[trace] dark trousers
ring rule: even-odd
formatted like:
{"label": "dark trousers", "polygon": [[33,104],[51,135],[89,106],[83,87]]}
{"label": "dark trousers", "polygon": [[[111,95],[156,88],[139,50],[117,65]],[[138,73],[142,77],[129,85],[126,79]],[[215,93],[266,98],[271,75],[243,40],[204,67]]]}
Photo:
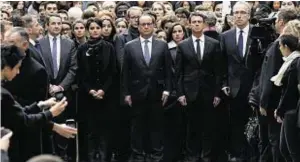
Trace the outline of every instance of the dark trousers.
{"label": "dark trousers", "polygon": [[114,139],[115,143],[116,156],[115,159],[119,162],[124,162],[128,161],[131,153],[130,142],[130,109],[132,108],[127,105],[120,105],[117,113],[118,115],[117,121],[117,125],[115,131]]}
{"label": "dark trousers", "polygon": [[188,102],[186,107],[182,107],[185,109],[186,121],[187,126],[186,127],[186,146],[185,150],[186,152],[185,159],[189,161],[193,161],[202,159],[203,161],[205,160],[209,161],[212,157],[212,149],[215,138],[215,132],[214,134],[215,126],[215,110],[212,105],[213,101],[212,99],[205,99],[208,97],[201,94],[200,93],[196,100],[192,102]]}
{"label": "dark trousers", "polygon": [[239,95],[239,93],[236,97],[230,100],[230,122],[229,137],[230,143],[229,141],[229,146],[231,146],[230,150],[231,156],[236,157],[242,159],[250,159],[251,155],[249,146],[246,140],[246,138],[244,134],[245,128],[245,126],[248,121],[248,117],[250,116],[251,110],[251,109],[248,104],[247,95]]}
{"label": "dark trousers", "polygon": [[111,161],[113,144],[112,141],[112,137],[113,137],[112,133],[115,127],[114,111],[114,107],[109,103],[112,103],[108,100],[103,99],[103,100],[90,99],[89,101],[90,101],[88,105],[86,105],[86,108],[89,109],[88,114],[88,132],[87,136],[88,140],[88,154],[89,162],[107,162]]}
{"label": "dark trousers", "polygon": [[164,154],[162,162],[174,162],[179,160],[180,158],[182,146],[182,139],[184,138],[183,134],[182,123],[182,108],[176,100],[175,100],[170,104],[172,105],[168,105],[167,109],[165,109],[164,116]]}
{"label": "dark trousers", "polygon": [[227,155],[228,149],[228,140],[229,120],[229,115],[228,102],[226,98],[224,97],[223,97],[219,105],[215,108],[216,110],[216,127],[214,131],[216,135],[216,139],[213,148],[213,154],[214,160],[212,161],[221,162],[227,161],[228,157]]}
{"label": "dark trousers", "polygon": [[163,119],[164,111],[162,107],[162,104],[160,100],[151,100],[148,98],[142,101],[133,101],[132,109],[131,128],[131,137],[132,157],[133,161],[144,161],[145,158],[150,158],[154,160],[154,161],[158,161],[162,158],[163,154],[163,147],[162,143],[163,137]]}
{"label": "dark trousers", "polygon": [[287,162],[300,162],[300,138],[299,134],[300,132],[299,128],[296,127],[297,117],[297,113],[296,109],[288,111],[287,111],[284,116],[283,122],[281,127],[280,142],[280,150],[286,161]]}
{"label": "dark trousers", "polygon": [[258,147],[259,149],[260,156],[259,161],[262,162],[269,162],[267,161],[274,162],[278,162],[282,161],[282,159],[280,155],[279,147],[280,131],[281,124],[278,123],[275,119],[273,114],[274,110],[270,110],[272,111],[268,111],[268,116],[259,116],[259,135],[260,139]]}

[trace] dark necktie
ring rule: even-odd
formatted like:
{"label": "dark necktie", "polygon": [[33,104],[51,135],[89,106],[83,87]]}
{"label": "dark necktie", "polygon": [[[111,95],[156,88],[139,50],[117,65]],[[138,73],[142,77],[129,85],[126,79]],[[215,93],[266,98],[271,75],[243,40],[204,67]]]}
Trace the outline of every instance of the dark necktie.
{"label": "dark necktie", "polygon": [[150,57],[151,59],[149,52],[148,44],[149,40],[146,39],[144,42],[145,42],[144,49],[144,58],[147,64],[148,66],[150,62]]}
{"label": "dark necktie", "polygon": [[196,53],[199,61],[201,61],[201,52],[200,43],[200,39],[196,39],[197,44],[197,48],[196,46],[197,50]]}
{"label": "dark necktie", "polygon": [[238,52],[241,58],[243,58],[243,32],[241,29],[240,32],[238,40]]}
{"label": "dark necktie", "polygon": [[52,53],[52,57],[53,65],[54,78],[56,78],[58,73],[57,58],[57,39],[55,36],[53,39]]}
{"label": "dark necktie", "polygon": [[40,53],[41,53],[41,48],[40,44],[38,40],[37,41],[36,39],[35,44],[34,46],[36,50]]}

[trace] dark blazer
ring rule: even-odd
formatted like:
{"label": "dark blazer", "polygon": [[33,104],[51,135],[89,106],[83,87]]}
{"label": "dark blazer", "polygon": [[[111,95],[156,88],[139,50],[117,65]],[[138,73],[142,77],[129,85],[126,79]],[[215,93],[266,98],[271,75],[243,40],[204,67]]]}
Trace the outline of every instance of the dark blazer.
{"label": "dark blazer", "polygon": [[[226,62],[226,67],[224,80],[223,87],[229,87],[230,89],[230,93],[231,97],[235,98],[239,92],[240,93],[248,96],[250,90],[254,79],[255,73],[252,69],[246,66],[247,65],[246,61],[252,59],[248,57],[249,51],[249,45],[250,47],[252,41],[249,35],[247,40],[246,47],[246,53],[244,57],[242,59],[239,55],[237,51],[236,32],[236,27],[225,32],[220,35],[221,45],[222,52],[227,61]],[[250,25],[249,33],[248,36],[251,32],[252,26]]]}
{"label": "dark blazer", "polygon": [[47,73],[45,69],[41,64],[31,57],[31,52],[30,48],[27,52],[26,56],[22,62],[22,65],[20,69],[20,74],[18,75],[10,82],[5,83],[4,86],[6,88],[12,93],[17,101],[22,105],[28,105],[38,101],[45,100],[47,96],[48,90],[48,77]]}
{"label": "dark blazer", "polygon": [[279,41],[274,41],[270,46],[266,53],[262,66],[261,74],[263,74],[264,75],[260,75],[260,83],[259,87],[260,93],[260,106],[266,109],[271,109],[275,110],[278,105],[280,99],[281,93],[281,87],[275,86],[272,81],[270,81],[271,77],[272,77],[277,74],[280,68],[283,63],[282,55],[279,48]]}
{"label": "dark blazer", "polygon": [[289,111],[290,110],[297,109],[297,105],[299,100],[299,96],[298,83],[299,83],[298,79],[298,75],[300,67],[297,67],[297,62],[299,59],[300,58],[296,58],[290,65],[284,74],[283,78],[282,79],[282,91],[280,100],[279,104],[277,108],[277,115],[281,117],[284,117],[285,112]]}
{"label": "dark blazer", "polygon": [[[171,65],[172,59],[166,43],[156,39],[153,36],[152,41],[152,48],[151,59],[148,67],[146,63],[143,54],[140,38],[135,39],[129,42],[125,45],[124,52],[124,59],[122,71],[122,78],[124,89],[125,96],[127,95],[131,95],[132,100],[143,100],[147,97],[153,100],[160,100],[162,95],[163,91],[167,91],[171,93],[172,88],[171,83],[171,76],[172,74],[171,69]],[[148,96],[150,90],[152,95]]]}
{"label": "dark blazer", "polygon": [[35,59],[37,61],[42,65],[45,67],[46,66],[45,61],[42,55],[33,45],[34,44],[29,43],[29,49],[31,53],[31,57]]}
{"label": "dark blazer", "polygon": [[56,78],[54,78],[53,73],[53,67],[52,56],[49,38],[50,37],[46,36],[45,37],[39,40],[41,47],[41,49],[42,55],[45,61],[46,67],[46,69],[48,73],[50,81],[50,84],[59,85],[63,87],[65,91],[68,90],[75,80],[76,71],[77,69],[77,65],[76,50],[74,42],[71,40],[62,36],[60,37],[61,41],[61,45],[60,43],[61,49],[60,47],[61,51],[60,57],[61,55],[60,61],[60,65],[58,74]]}
{"label": "dark blazer", "polygon": [[107,95],[107,91],[110,89],[117,71],[116,64],[115,52],[114,48],[112,44],[103,40],[100,40],[97,46],[97,50],[92,53],[89,55],[86,54],[88,49],[89,48],[87,43],[84,44],[78,47],[77,55],[80,55],[81,57],[80,63],[78,65],[81,76],[80,81],[80,85],[86,93],[90,93],[88,92],[93,89],[96,90],[102,89],[106,94],[104,95]]}
{"label": "dark blazer", "polygon": [[126,31],[121,35],[116,36],[115,43],[116,54],[118,63],[118,67],[121,68],[123,63],[124,55],[124,48],[126,43],[129,42],[134,39],[128,31],[128,30]]}
{"label": "dark blazer", "polygon": [[179,44],[177,48],[176,63],[177,92],[177,96],[181,96],[185,95],[188,101],[196,101],[197,97],[200,92],[210,100],[215,96],[219,95],[221,84],[221,71],[222,67],[221,64],[222,60],[220,48],[220,45],[218,41],[207,36],[204,36],[204,51],[203,56],[201,62],[198,58],[194,48],[192,37],[187,38]]}
{"label": "dark blazer", "polygon": [[6,89],[1,86],[1,125],[6,128],[10,129],[13,131],[13,135],[10,141],[9,155],[10,159],[11,162],[17,162],[24,161],[20,155],[19,157],[21,149],[20,151],[19,146],[20,141],[24,140],[22,137],[22,130],[27,127],[34,127],[41,128],[41,126],[45,125],[53,118],[51,112],[48,110],[41,112],[40,108],[37,106],[37,102],[29,106],[23,107],[17,102],[15,100],[11,93]]}

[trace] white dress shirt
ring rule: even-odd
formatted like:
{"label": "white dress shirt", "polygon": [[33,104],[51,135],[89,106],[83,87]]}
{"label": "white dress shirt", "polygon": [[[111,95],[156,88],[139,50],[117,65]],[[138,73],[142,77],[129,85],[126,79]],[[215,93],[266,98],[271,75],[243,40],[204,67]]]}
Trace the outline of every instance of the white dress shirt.
{"label": "white dress shirt", "polygon": [[[149,53],[151,59],[152,46],[152,42],[153,36],[152,36],[146,40],[148,40],[147,46],[148,44]],[[144,50],[145,46],[144,48],[145,44],[145,39],[144,38],[140,36],[141,45],[143,53],[144,55],[145,53],[145,48]]]}
{"label": "white dress shirt", "polygon": [[238,41],[241,29],[243,32],[243,57],[245,56],[247,47],[246,48],[249,32],[249,28],[250,28],[249,24],[243,29],[236,28],[236,42],[238,46]]}
{"label": "white dress shirt", "polygon": [[197,54],[197,41],[195,40],[200,39],[200,47],[201,61],[203,58],[204,50],[205,46],[204,45],[205,41],[205,37],[203,33],[200,38],[196,38],[193,34],[192,37],[192,38],[194,46],[195,51]]}
{"label": "white dress shirt", "polygon": [[[57,37],[56,35],[57,50],[57,60],[56,58],[57,62],[57,69],[59,70],[60,65],[61,51],[61,37],[59,34]],[[52,52],[53,48],[53,38],[54,38],[53,36],[49,34],[48,36],[49,36],[50,47],[51,51],[51,57],[53,52],[53,50]]]}
{"label": "white dress shirt", "polygon": [[34,47],[36,45],[35,41],[31,39],[29,39],[29,41]]}

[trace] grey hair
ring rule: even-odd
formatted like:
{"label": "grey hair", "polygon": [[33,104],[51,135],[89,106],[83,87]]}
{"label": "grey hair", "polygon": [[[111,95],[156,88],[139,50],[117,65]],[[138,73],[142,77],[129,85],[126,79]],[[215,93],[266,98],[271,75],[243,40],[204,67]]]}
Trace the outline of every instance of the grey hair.
{"label": "grey hair", "polygon": [[210,12],[206,12],[207,19],[206,20],[206,24],[210,27],[212,27],[216,25],[217,19],[214,13],[215,12],[208,11]]}
{"label": "grey hair", "polygon": [[10,36],[15,33],[18,33],[24,41],[29,41],[29,36],[25,29],[21,27],[13,27],[10,31],[9,37]]}
{"label": "grey hair", "polygon": [[241,5],[247,6],[246,7],[247,9],[249,14],[251,14],[251,7],[248,2],[240,1],[239,1],[235,3],[233,7],[233,12],[235,10],[236,6]]}

